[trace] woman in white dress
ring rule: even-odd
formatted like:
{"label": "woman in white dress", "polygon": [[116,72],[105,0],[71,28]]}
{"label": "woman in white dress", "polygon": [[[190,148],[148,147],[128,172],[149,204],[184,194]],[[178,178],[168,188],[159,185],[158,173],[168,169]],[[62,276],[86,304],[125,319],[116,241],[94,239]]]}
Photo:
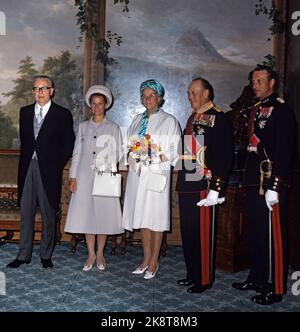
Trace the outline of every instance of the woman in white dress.
{"label": "woman in white dress", "polygon": [[175,117],[163,111],[160,107],[163,103],[164,89],[159,81],[151,79],[142,83],[140,89],[141,102],[145,106],[146,110],[142,114],[138,114],[133,120],[128,132],[127,145],[129,153],[128,162],[130,167],[127,182],[123,212],[122,227],[127,230],[140,229],[141,231],[144,255],[142,263],[131,273],[138,274],[143,274],[145,271],[144,279],[150,279],[154,277],[159,267],[158,260],[164,231],[170,230],[170,185],[171,165],[175,165],[177,158],[177,149],[181,133],[179,124]]}
{"label": "woman in white dress", "polygon": [[[86,94],[85,99],[86,103],[91,109],[92,115],[91,119],[80,124],[77,133],[69,176],[69,188],[72,194],[67,216],[65,228],[65,232],[83,234],[85,234],[86,241],[88,249],[88,257],[82,270],[87,271],[93,267],[95,261],[99,270],[104,270],[106,266],[104,255],[104,247],[107,239],[107,235],[119,234],[124,232],[121,226],[122,216],[120,202],[119,198],[91,196],[93,186],[94,170],[96,158],[104,162],[103,167],[110,171],[109,167],[117,164],[122,155],[122,145],[121,132],[119,126],[106,118],[106,110],[111,106],[113,98],[111,92],[107,87],[100,85],[95,85],[90,87]],[[97,236],[97,251],[95,254],[95,242]]]}

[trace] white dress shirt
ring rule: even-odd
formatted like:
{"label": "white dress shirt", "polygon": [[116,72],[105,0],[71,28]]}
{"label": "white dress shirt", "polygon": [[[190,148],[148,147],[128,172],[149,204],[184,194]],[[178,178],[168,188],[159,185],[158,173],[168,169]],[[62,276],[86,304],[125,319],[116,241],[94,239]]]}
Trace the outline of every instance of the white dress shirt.
{"label": "white dress shirt", "polygon": [[40,112],[40,108],[42,107],[42,119],[44,119],[47,113],[48,112],[51,105],[51,100],[50,100],[43,106],[42,106],[37,103],[35,105],[35,116],[37,119]]}

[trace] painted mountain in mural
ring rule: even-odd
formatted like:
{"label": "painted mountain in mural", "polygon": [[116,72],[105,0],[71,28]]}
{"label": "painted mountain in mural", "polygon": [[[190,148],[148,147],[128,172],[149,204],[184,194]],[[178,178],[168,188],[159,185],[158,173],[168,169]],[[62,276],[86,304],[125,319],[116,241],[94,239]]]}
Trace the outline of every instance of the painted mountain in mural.
{"label": "painted mountain in mural", "polygon": [[[188,85],[193,78],[201,76],[209,80],[215,89],[216,103],[225,111],[229,111],[229,105],[238,98],[244,87],[247,83],[247,73],[252,69],[244,65],[232,62],[222,56],[197,28],[184,32],[173,45],[168,46],[163,50],[152,47],[151,52],[151,56],[143,57],[114,57],[118,64],[113,67],[108,68],[107,75],[107,81],[113,92],[115,97],[115,103],[113,108],[109,113],[109,117],[121,125],[129,126],[134,115],[141,112],[143,108],[140,103],[139,92],[139,86],[142,81],[151,78],[155,78],[161,81],[165,88],[166,92],[166,101],[164,105],[164,109],[175,115],[183,126],[190,112],[190,106],[186,94]],[[120,123],[120,113],[122,113],[122,119],[123,123]]]}
{"label": "painted mountain in mural", "polygon": [[191,55],[198,58],[202,61],[213,62],[217,62],[226,61],[217,51],[209,41],[205,37],[201,31],[197,29],[192,29],[194,30],[189,30],[184,33],[178,40],[176,44],[176,49],[181,56],[186,56]]}
{"label": "painted mountain in mural", "polygon": [[212,64],[224,66],[232,64],[232,63],[221,55],[210,42],[205,37],[203,33],[198,29],[186,30],[181,36],[180,36],[175,44],[167,48],[160,57],[161,61],[165,64],[169,65],[174,66],[194,68],[196,64],[199,65],[203,65]]}

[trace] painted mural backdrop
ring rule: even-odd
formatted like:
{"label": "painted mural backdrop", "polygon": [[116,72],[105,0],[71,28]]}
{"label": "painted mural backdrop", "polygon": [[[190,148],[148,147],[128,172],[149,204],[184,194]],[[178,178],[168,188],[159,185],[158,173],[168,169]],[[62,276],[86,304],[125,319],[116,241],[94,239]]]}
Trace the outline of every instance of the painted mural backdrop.
{"label": "painted mural backdrop", "polygon": [[118,63],[108,67],[107,81],[113,90],[116,100],[110,115],[115,121],[122,125],[128,125],[135,114],[143,111],[139,98],[139,86],[142,81],[151,78],[156,78],[162,82],[166,90],[166,102],[163,108],[176,116],[183,126],[191,110],[187,98],[187,87],[191,79],[200,76],[207,78],[215,88],[215,102],[227,112],[231,103],[240,95],[243,88],[246,84],[249,71],[257,64],[262,62],[267,54],[272,53],[268,29],[269,23],[266,17],[256,16],[255,11],[256,0],[184,0],[131,0],[129,6],[129,13],[122,13],[122,8],[113,6],[113,1],[107,1],[107,29],[120,34],[123,40],[121,46],[112,47],[111,55]]}
{"label": "painted mural backdrop", "polygon": [[[215,87],[216,103],[226,111],[229,104],[238,97],[247,81],[247,76],[252,67],[264,60],[264,56],[271,53],[271,44],[268,31],[269,22],[265,16],[255,16],[255,5],[258,0],[150,0],[130,0],[128,13],[122,13],[123,6],[114,5],[114,0],[107,0],[107,29],[122,36],[123,43],[119,46],[112,45],[110,55],[117,63],[107,67],[106,76],[107,83],[112,89],[115,99],[114,107],[107,115],[125,128],[129,125],[134,115],[144,110],[139,101],[139,86],[142,81],[149,78],[157,78],[162,82],[166,90],[165,110],[175,115],[183,126],[190,112],[190,108],[186,96],[187,86],[191,79],[197,76],[205,76]],[[82,119],[83,98],[82,93],[82,45],[77,41],[80,35],[76,20],[76,8],[73,0],[0,0],[0,11],[6,18],[5,30],[1,29],[0,44],[0,149],[18,148],[18,115],[20,107],[32,101],[31,90],[31,78],[38,73],[49,74],[55,80],[56,92],[55,101],[69,108],[73,114],[76,128]]]}
{"label": "painted mural backdrop", "polygon": [[0,11],[6,15],[6,35],[0,35],[0,149],[18,148],[18,119],[20,106],[33,102],[31,91],[32,87],[32,77],[41,73],[47,74],[53,78],[56,90],[55,101],[70,109],[77,123],[81,121],[82,105],[82,48],[78,41],[79,35],[79,30],[76,24],[76,9],[73,0],[30,0],[26,1],[10,0],[0,0]]}

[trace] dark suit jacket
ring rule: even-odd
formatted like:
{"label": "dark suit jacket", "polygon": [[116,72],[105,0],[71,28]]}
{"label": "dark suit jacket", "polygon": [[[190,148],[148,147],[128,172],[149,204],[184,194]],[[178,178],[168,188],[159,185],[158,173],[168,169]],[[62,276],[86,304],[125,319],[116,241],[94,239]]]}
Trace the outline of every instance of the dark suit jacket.
{"label": "dark suit jacket", "polygon": [[56,104],[52,101],[48,112],[44,120],[37,139],[35,140],[33,127],[34,109],[35,103],[21,108],[19,120],[20,145],[20,154],[18,178],[18,200],[20,204],[24,184],[29,165],[31,161],[34,150],[36,151],[41,175],[44,188],[50,204],[58,212],[61,190],[62,171],[65,165],[68,161],[72,154],[75,138],[73,127],[73,119],[70,111]]}
{"label": "dark suit jacket", "polygon": [[[271,170],[271,177],[263,181],[265,188],[275,191],[280,192],[282,188],[291,185],[291,181],[293,164],[296,153],[296,121],[294,113],[284,101],[279,98],[277,94],[272,94],[261,101],[257,107],[253,109],[254,115],[253,122],[247,126],[250,128],[253,124],[253,131],[259,141],[257,148],[257,153],[252,152],[248,152],[248,156],[246,160],[245,175],[245,186],[259,186],[260,182],[260,165],[263,160],[270,159],[272,163]],[[266,165],[262,168],[266,171]],[[250,115],[251,111],[248,115],[249,122]]]}

